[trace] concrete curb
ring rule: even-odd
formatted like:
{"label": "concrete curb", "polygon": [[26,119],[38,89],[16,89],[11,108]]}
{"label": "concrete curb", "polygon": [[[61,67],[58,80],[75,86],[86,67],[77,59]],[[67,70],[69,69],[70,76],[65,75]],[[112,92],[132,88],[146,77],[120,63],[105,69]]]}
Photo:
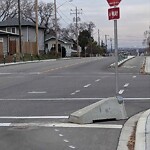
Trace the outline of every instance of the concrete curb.
{"label": "concrete curb", "polygon": [[146,57],[145,64],[145,74],[150,74],[150,57]]}
{"label": "concrete curb", "polygon": [[140,117],[142,113],[140,113],[138,114],[133,116],[127,120],[122,129],[120,136],[118,145],[117,150],[128,150],[128,145],[127,147],[128,142],[130,139],[131,133],[132,135],[133,129],[134,127],[136,122],[137,122]]}
{"label": "concrete curb", "polygon": [[146,150],[146,125],[148,117],[150,114],[150,109],[148,110],[143,113],[138,121],[136,132],[136,137],[135,146],[135,150]]}
{"label": "concrete curb", "polygon": [[20,62],[12,63],[0,64],[0,67],[2,67],[14,65],[19,65],[23,64],[34,63],[45,62],[56,61],[58,59],[50,59],[48,60],[40,60],[30,61]]}
{"label": "concrete curb", "polygon": [[[121,60],[123,61],[118,62],[118,67],[119,67],[125,63],[127,61],[131,59],[135,58],[135,56],[129,56],[128,58]],[[111,67],[115,67],[115,63],[114,63],[109,66]]]}

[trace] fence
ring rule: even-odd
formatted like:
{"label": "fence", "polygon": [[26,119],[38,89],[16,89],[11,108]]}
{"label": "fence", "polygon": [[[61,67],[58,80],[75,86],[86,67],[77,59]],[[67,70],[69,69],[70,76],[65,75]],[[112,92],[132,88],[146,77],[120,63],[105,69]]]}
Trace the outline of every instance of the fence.
{"label": "fence", "polygon": [[[36,43],[34,42],[22,42],[22,53],[27,54],[31,54],[36,55],[37,53],[36,47]],[[12,55],[16,53],[20,53],[19,42],[18,40],[10,40],[9,43],[9,54]]]}

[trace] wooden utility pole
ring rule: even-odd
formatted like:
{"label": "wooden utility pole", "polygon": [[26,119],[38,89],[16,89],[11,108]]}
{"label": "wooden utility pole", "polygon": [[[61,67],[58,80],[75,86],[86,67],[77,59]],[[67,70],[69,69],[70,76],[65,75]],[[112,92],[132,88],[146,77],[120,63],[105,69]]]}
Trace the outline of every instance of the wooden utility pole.
{"label": "wooden utility pole", "polygon": [[[78,34],[78,23],[80,20],[81,19],[77,16],[82,13],[80,11],[83,9],[79,10],[78,9],[76,6],[75,10],[76,11],[70,14],[75,14],[75,20],[74,18],[76,29],[76,34],[77,48],[78,56],[80,57],[79,47]],[[71,11],[72,11],[72,10],[71,9]]]}
{"label": "wooden utility pole", "polygon": [[108,47],[107,42],[107,37],[110,35],[105,35],[105,40],[106,52],[107,54],[107,45]]}
{"label": "wooden utility pole", "polygon": [[98,28],[98,44],[100,47],[100,32]]}
{"label": "wooden utility pole", "polygon": [[36,22],[36,46],[37,54],[39,57],[39,52],[38,39],[38,0],[35,0],[35,8]]}
{"label": "wooden utility pole", "polygon": [[19,48],[20,52],[19,50],[20,56],[20,61],[22,57],[22,40],[21,35],[22,37],[21,33],[22,35],[21,30],[21,17],[20,4],[20,0],[18,0],[18,17],[19,31]]}
{"label": "wooden utility pole", "polygon": [[57,17],[57,7],[56,0],[54,0],[54,4],[55,16],[55,39],[56,39],[55,43],[55,47],[56,57],[58,54],[58,30]]}

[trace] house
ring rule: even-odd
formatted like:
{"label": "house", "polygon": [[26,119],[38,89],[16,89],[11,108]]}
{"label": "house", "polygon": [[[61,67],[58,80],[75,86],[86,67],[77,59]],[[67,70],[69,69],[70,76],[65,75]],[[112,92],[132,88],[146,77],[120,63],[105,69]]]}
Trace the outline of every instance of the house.
{"label": "house", "polygon": [[[9,43],[13,43],[13,47],[16,47],[16,51],[12,53],[17,53],[19,49],[18,46],[19,45],[18,43],[19,27],[18,18],[8,18],[7,20],[0,22],[0,29],[1,33],[3,30],[3,34],[0,34],[0,38],[2,42],[3,40],[3,52],[6,53],[11,54],[11,48],[10,50],[11,44]],[[35,44],[36,40],[36,24],[29,21],[28,21],[21,19],[21,24],[22,42],[22,52],[25,53],[35,53],[37,52]],[[44,51],[44,32],[45,28],[41,26],[39,26],[38,41],[39,51],[42,52]],[[14,42],[9,42],[9,41],[13,41]],[[5,31],[5,35],[4,33]],[[7,36],[7,40],[6,38]]]}
{"label": "house", "polygon": [[[67,40],[59,39],[58,40],[58,47],[64,47],[66,51],[66,56],[69,57],[70,57],[72,52],[76,52],[76,51],[72,49],[73,45],[73,42]],[[45,48],[46,52],[50,52],[55,46],[56,42],[56,39],[53,35],[52,37],[48,35],[45,40]]]}
{"label": "house", "polygon": [[18,34],[5,31],[0,30],[0,55],[14,54],[17,48],[16,49],[16,45],[12,44],[15,42],[19,40],[19,35]]}

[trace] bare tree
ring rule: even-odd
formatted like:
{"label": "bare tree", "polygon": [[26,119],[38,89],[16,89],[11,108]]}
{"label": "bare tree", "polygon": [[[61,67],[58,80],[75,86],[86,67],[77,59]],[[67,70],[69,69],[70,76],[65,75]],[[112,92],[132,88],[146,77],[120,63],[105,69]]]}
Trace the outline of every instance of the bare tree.
{"label": "bare tree", "polygon": [[[65,30],[64,27],[61,31],[61,36],[63,37],[67,37],[72,39],[76,39],[76,28],[75,24],[71,23]],[[79,33],[80,32],[82,32],[84,30],[88,30],[91,34],[92,36],[92,33],[95,27],[95,24],[92,22],[88,22],[90,23],[82,22],[84,23],[80,23],[78,26]]]}
{"label": "bare tree", "polygon": [[147,50],[147,54],[148,52],[150,55],[150,27],[149,25],[149,30],[148,30],[144,32],[144,36],[143,45],[147,45],[148,46]]}
{"label": "bare tree", "polygon": [[2,21],[6,20],[6,19],[11,17],[12,18],[16,16],[18,12],[17,13],[17,9],[18,3],[17,5],[17,0],[1,0],[0,3],[0,21]]}
{"label": "bare tree", "polygon": [[26,20],[30,21],[34,23],[36,22],[35,19],[36,21],[35,16],[34,1],[32,0],[22,0],[21,3],[21,14],[23,19]]}
{"label": "bare tree", "polygon": [[[44,27],[45,27],[47,32],[51,32],[50,31],[53,27],[54,26],[53,13],[54,8],[53,7],[53,3],[46,3],[41,1],[40,3],[39,1],[38,11],[39,21],[39,25],[43,26]],[[22,12],[21,13],[23,18],[26,20],[30,21],[34,23],[36,22],[35,15],[35,5],[34,0],[22,0],[21,7]]]}

